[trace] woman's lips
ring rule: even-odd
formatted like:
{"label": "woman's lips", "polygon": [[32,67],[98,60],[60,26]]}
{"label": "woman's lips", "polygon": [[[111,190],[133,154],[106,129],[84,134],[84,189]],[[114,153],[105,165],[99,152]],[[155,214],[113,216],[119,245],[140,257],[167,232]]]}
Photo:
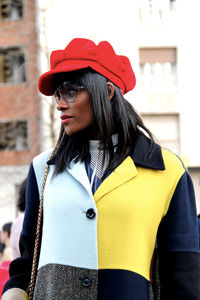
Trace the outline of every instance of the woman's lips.
{"label": "woman's lips", "polygon": [[72,120],[72,116],[68,115],[63,115],[59,118],[61,118],[61,123],[63,124],[67,124],[70,120],[71,118]]}

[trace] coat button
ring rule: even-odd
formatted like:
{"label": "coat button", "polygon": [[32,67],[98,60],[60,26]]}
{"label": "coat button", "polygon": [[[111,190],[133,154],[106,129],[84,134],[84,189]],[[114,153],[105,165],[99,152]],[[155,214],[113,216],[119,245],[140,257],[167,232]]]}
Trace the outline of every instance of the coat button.
{"label": "coat button", "polygon": [[87,210],[86,214],[87,218],[92,219],[94,218],[96,214],[93,208],[91,208]]}
{"label": "coat button", "polygon": [[92,282],[90,278],[88,277],[84,277],[81,282],[82,286],[85,287],[89,287],[90,286]]}

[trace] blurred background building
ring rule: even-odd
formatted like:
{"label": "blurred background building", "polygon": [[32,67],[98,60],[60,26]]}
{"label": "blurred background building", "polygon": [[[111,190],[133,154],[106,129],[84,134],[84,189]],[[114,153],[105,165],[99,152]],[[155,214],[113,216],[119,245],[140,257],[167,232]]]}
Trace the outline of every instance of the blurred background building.
{"label": "blurred background building", "polygon": [[198,80],[200,63],[200,44],[198,40],[200,21],[198,14],[200,6],[198,0],[139,0],[109,1],[103,0],[97,3],[91,0],[69,2],[64,0],[5,0],[0,0],[0,122],[0,180],[1,184],[0,195],[0,225],[13,219],[17,213],[15,207],[15,193],[18,185],[25,176],[32,158],[41,151],[54,145],[58,131],[59,125],[56,121],[57,115],[51,97],[43,97],[37,93],[37,81],[39,74],[48,70],[48,59],[51,51],[57,49],[63,49],[72,38],[77,37],[91,38],[96,43],[102,40],[110,41],[117,53],[127,55],[130,59],[137,78],[136,88],[125,96],[143,117],[146,125],[150,128],[161,145],[180,155],[191,174],[195,188],[198,213],[200,209],[200,140],[197,133],[200,128],[200,93]]}
{"label": "blurred background building", "polygon": [[38,47],[36,25],[36,13],[34,1],[30,0],[0,0],[0,187],[0,226],[6,222],[12,220],[16,215],[16,198],[18,187],[27,174],[28,166],[31,160],[40,150],[40,113],[39,98],[37,90],[38,64]]}

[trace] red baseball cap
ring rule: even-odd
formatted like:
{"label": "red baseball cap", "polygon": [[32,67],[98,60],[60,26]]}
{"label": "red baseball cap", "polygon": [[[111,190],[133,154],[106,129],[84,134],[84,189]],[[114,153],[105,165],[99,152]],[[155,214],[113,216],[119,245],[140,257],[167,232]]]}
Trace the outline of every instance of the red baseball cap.
{"label": "red baseball cap", "polygon": [[70,42],[64,50],[56,50],[51,53],[50,58],[50,71],[43,74],[39,77],[38,84],[39,91],[43,94],[47,96],[52,95],[52,81],[55,74],[66,72],[69,72],[89,67],[102,75],[111,81],[115,84],[121,89],[123,94],[124,94],[131,90],[135,87],[136,81],[135,75],[132,68],[128,57],[119,55],[116,54],[111,44],[106,41],[102,41],[97,45],[92,41],[88,39],[79,38],[75,38]]}

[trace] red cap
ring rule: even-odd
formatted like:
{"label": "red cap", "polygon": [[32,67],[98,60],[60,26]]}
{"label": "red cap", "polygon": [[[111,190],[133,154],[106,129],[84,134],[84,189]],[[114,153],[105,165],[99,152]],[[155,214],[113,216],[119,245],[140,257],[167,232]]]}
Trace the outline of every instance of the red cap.
{"label": "red cap", "polygon": [[128,57],[119,55],[117,55],[111,45],[106,41],[102,41],[97,45],[92,41],[87,39],[79,38],[74,38],[68,45],[64,50],[56,50],[51,53],[50,60],[50,71],[47,72],[41,75],[38,82],[38,87],[40,92],[45,95],[48,96],[52,95],[52,81],[54,74],[73,71],[85,68],[90,67],[94,70],[102,75],[111,81],[115,84],[121,89],[123,94],[124,94],[133,89],[136,83],[136,79]]}

